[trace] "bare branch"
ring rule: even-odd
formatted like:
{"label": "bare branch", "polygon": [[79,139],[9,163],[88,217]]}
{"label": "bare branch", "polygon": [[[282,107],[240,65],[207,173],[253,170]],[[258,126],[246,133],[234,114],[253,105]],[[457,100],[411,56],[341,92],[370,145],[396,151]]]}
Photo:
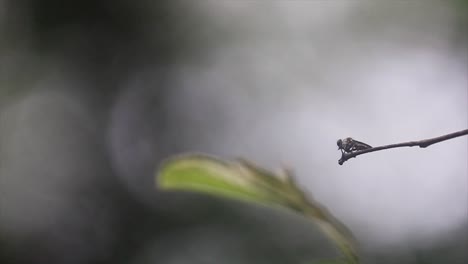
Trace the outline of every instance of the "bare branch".
{"label": "bare branch", "polygon": [[342,156],[338,162],[340,166],[346,161],[351,158],[357,157],[357,156],[368,153],[388,149],[402,147],[409,147],[418,146],[421,148],[425,148],[433,144],[437,143],[454,138],[466,135],[468,135],[468,129],[467,129],[441,136],[433,138],[416,141],[412,141],[375,147],[353,152],[342,152]]}

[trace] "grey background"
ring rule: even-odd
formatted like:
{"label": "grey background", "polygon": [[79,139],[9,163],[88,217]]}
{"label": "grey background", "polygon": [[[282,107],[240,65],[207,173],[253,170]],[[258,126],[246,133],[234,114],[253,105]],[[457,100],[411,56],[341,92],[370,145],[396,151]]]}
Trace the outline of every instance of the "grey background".
{"label": "grey background", "polygon": [[163,194],[154,188],[154,173],[160,161],[170,155],[186,151],[206,152],[230,159],[242,156],[270,169],[293,167],[301,185],[323,203],[352,230],[360,244],[364,260],[369,263],[465,263],[468,259],[468,152],[466,136],[423,149],[409,148],[368,154],[338,165],[337,139],[348,136],[376,145],[428,138],[463,129],[468,125],[468,99],[467,4],[463,1],[360,1],[356,0],[304,1],[132,1],[71,1],[66,5],[58,1],[4,1],[0,1],[0,235],[2,263],[203,263],[301,263],[315,257],[326,257],[333,253],[320,234],[301,219],[269,210],[190,194]]}

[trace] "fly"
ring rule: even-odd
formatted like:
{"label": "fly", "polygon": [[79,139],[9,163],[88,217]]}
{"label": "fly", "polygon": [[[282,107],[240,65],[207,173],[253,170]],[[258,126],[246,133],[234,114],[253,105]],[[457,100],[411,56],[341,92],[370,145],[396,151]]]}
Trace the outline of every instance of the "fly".
{"label": "fly", "polygon": [[339,139],[337,142],[338,149],[342,151],[343,152],[349,153],[355,151],[363,150],[367,149],[372,148],[371,146],[367,144],[353,139],[354,138],[348,137],[344,139]]}

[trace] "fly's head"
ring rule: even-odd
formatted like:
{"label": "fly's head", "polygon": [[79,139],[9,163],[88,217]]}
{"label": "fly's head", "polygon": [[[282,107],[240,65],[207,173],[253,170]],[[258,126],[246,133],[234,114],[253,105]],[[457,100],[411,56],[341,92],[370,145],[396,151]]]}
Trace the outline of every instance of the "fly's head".
{"label": "fly's head", "polygon": [[338,139],[337,142],[338,150],[344,149],[343,148],[343,143],[342,139]]}

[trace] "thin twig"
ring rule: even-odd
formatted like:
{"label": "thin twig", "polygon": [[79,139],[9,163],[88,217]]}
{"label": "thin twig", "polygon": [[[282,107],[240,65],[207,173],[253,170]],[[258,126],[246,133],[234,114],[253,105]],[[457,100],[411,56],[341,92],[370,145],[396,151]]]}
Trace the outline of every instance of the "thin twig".
{"label": "thin twig", "polygon": [[468,135],[468,129],[467,129],[441,136],[433,138],[417,141],[413,141],[388,145],[375,147],[358,151],[352,152],[342,152],[342,156],[338,162],[340,166],[346,161],[351,158],[353,158],[363,154],[382,150],[401,147],[409,147],[418,146],[421,148],[425,148],[433,144],[437,143],[454,138],[466,135]]}

